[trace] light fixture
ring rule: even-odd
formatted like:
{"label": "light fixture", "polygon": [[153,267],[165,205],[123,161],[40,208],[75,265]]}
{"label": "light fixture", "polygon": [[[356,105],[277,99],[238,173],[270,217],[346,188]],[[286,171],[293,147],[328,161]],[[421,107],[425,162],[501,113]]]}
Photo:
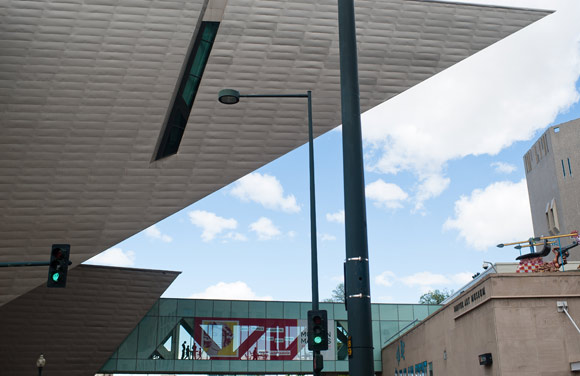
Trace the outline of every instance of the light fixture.
{"label": "light fixture", "polygon": [[218,95],[218,99],[220,103],[230,105],[238,103],[240,99],[240,95],[239,91],[232,89],[223,89],[219,91]]}
{"label": "light fixture", "polygon": [[481,365],[488,366],[492,364],[493,362],[491,353],[486,353],[478,356],[480,366]]}
{"label": "light fixture", "polygon": [[36,362],[36,365],[38,369],[38,372],[39,376],[43,375],[42,374],[42,370],[46,363],[46,359],[45,359],[43,354],[41,353],[39,357]]}
{"label": "light fixture", "polygon": [[482,267],[485,271],[486,270],[490,267],[497,273],[497,271],[493,263],[487,261],[483,261]]}

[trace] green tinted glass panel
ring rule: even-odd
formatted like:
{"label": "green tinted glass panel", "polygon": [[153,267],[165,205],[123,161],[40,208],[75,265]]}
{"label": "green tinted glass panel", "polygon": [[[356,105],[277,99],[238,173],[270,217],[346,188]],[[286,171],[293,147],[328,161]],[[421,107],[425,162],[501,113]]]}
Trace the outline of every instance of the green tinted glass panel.
{"label": "green tinted glass panel", "polygon": [[211,49],[211,43],[204,41],[200,41],[195,57],[193,59],[192,65],[190,71],[190,75],[195,75],[193,76],[201,77],[210,53]]}
{"label": "green tinted glass panel", "polygon": [[157,151],[156,159],[160,159],[173,154],[176,154],[184,132],[201,80],[206,65],[219,27],[219,22],[202,22],[200,29],[198,33],[192,50],[187,61],[184,76],[182,76],[178,94],[173,104],[169,121],[161,137],[161,141]]}
{"label": "green tinted glass panel", "polygon": [[184,90],[182,96],[183,99],[188,106],[191,106],[193,102],[194,96],[197,91],[200,82],[200,78],[195,76],[189,76],[189,77],[186,82]]}

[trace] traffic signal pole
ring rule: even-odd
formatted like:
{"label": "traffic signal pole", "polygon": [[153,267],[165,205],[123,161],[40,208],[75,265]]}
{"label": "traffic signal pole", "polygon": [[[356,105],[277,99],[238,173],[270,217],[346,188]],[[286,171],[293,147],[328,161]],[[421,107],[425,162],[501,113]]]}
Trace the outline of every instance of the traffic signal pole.
{"label": "traffic signal pole", "polygon": [[345,286],[347,294],[348,331],[352,339],[352,354],[349,358],[349,375],[354,376],[372,376],[374,372],[372,337],[372,331],[367,232],[364,185],[364,167],[363,160],[358,73],[354,0],[338,0],[338,13],[340,64],[343,154],[345,217],[346,264],[345,269]]}

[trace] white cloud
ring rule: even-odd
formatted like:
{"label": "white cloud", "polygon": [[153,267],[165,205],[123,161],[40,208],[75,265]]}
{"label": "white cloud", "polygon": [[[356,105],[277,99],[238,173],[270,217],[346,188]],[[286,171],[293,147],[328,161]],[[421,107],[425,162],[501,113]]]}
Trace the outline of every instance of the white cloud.
{"label": "white cloud", "polygon": [[459,236],[465,240],[467,244],[478,250],[485,250],[498,244],[513,241],[529,238],[533,232],[528,196],[526,181],[523,179],[517,183],[506,181],[493,183],[482,190],[478,189],[474,190],[469,197],[463,195],[455,204],[455,219],[448,218],[443,227],[446,231],[452,229],[459,231]]}
{"label": "white cloud", "polygon": [[237,232],[228,232],[225,236],[226,239],[230,239],[236,241],[247,241],[248,239],[245,235]]}
{"label": "white cloud", "polygon": [[580,73],[580,23],[576,21],[580,10],[580,1],[521,2],[511,1],[501,3],[512,6],[540,4],[561,9],[446,70],[367,112],[363,116],[363,135],[367,152],[371,157],[366,160],[367,168],[378,173],[394,174],[404,171],[413,173],[417,182],[411,195],[417,209],[422,208],[423,202],[440,194],[449,184],[449,179],[445,177],[446,164],[450,161],[468,156],[495,155],[515,142],[530,139],[554,120],[558,113],[565,111],[580,98],[575,86]]}
{"label": "white cloud", "polygon": [[365,186],[365,194],[367,198],[374,201],[377,207],[385,207],[390,209],[394,209],[402,207],[401,201],[408,199],[408,194],[401,189],[398,185],[391,183],[386,183],[381,178],[376,181]]}
{"label": "white cloud", "polygon": [[296,231],[291,230],[289,231],[288,231],[287,235],[289,238],[293,238],[296,237],[297,234]]}
{"label": "white cloud", "polygon": [[428,271],[418,272],[408,276],[400,277],[396,276],[392,271],[386,271],[375,277],[375,283],[380,286],[389,287],[393,286],[396,283],[401,283],[409,287],[416,287],[423,293],[436,289],[449,288],[454,289],[464,285],[472,280],[472,274],[467,272],[462,272],[448,275],[433,273]]}
{"label": "white cloud", "polygon": [[243,201],[253,201],[260,204],[269,209],[279,210],[290,213],[300,212],[300,208],[297,204],[295,196],[291,194],[284,196],[284,190],[281,184],[276,177],[266,174],[262,174],[255,172],[247,175],[236,182],[230,193]]}
{"label": "white cloud", "polygon": [[375,284],[387,287],[391,287],[396,279],[396,275],[393,272],[389,271],[386,271],[375,277]]}
{"label": "white cloud", "polygon": [[326,216],[327,221],[332,222],[334,222],[344,224],[345,220],[345,214],[344,210],[341,210],[335,213],[327,213]]}
{"label": "white cloud", "polygon": [[144,230],[144,234],[148,237],[155,239],[161,240],[164,242],[170,242],[174,239],[166,234],[162,234],[160,230],[158,229],[156,225],[153,225],[148,228]]}
{"label": "white cloud", "polygon": [[325,233],[323,233],[318,236],[320,236],[322,241],[332,241],[336,240],[336,237],[333,235]]}
{"label": "white cloud", "polygon": [[267,240],[277,236],[281,234],[280,230],[276,227],[270,219],[265,217],[261,217],[255,222],[249,225],[251,230],[257,233],[259,240]]}
{"label": "white cloud", "polygon": [[231,300],[273,300],[272,296],[257,296],[255,292],[244,282],[240,281],[230,283],[220,282],[215,285],[210,286],[200,293],[196,293],[188,297],[190,298],[195,299],[208,299]]}
{"label": "white cloud", "polygon": [[491,167],[493,167],[497,173],[509,174],[515,171],[517,168],[515,165],[504,162],[498,161],[499,162],[495,162],[491,163]]}
{"label": "white cloud", "polygon": [[136,256],[135,252],[130,250],[128,251],[124,251],[120,248],[111,248],[99,254],[84,262],[85,264],[102,265],[122,267],[130,267],[135,264]]}
{"label": "white cloud", "polygon": [[212,240],[220,233],[225,230],[232,230],[237,228],[237,221],[232,218],[228,219],[218,216],[214,213],[200,210],[196,210],[188,213],[191,223],[203,229],[202,236],[202,241],[208,242]]}
{"label": "white cloud", "polygon": [[411,287],[418,286],[446,285],[447,285],[451,282],[449,278],[441,274],[437,274],[426,271],[424,272],[419,272],[399,279],[406,285]]}

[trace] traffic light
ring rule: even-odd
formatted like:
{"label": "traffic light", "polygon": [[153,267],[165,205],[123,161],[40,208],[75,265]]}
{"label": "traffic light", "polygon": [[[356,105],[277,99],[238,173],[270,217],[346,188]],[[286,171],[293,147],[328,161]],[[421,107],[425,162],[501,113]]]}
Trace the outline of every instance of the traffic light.
{"label": "traffic light", "polygon": [[70,249],[70,244],[53,244],[52,247],[49,266],[49,270],[47,283],[47,287],[62,288],[66,287],[67,272],[69,263]]}
{"label": "traffic light", "polygon": [[308,313],[308,349],[312,351],[321,351],[328,350],[328,331],[327,314],[326,310],[309,310]]}

